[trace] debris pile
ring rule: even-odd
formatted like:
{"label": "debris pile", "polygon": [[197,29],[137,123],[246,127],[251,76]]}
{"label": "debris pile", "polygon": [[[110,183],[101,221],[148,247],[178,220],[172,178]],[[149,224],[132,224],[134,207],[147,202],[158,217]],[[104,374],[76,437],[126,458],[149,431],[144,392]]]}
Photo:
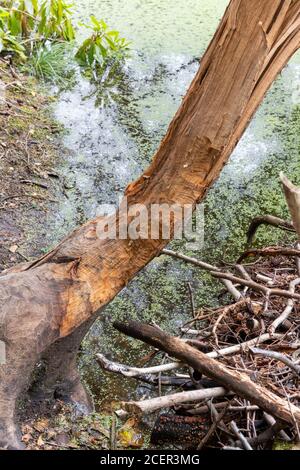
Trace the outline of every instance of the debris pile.
{"label": "debris pile", "polygon": [[[155,350],[148,356],[153,363],[140,367],[133,367],[111,361],[101,354],[97,355],[98,362],[104,370],[151,384],[156,392],[154,398],[138,401],[122,402],[121,409],[115,412],[120,419],[143,416],[151,413],[159,412],[152,433],[151,442],[156,445],[170,444],[186,449],[196,449],[211,448],[244,450],[280,448],[297,448],[300,438],[300,276],[300,244],[296,243],[290,246],[273,246],[258,250],[248,249],[236,263],[220,268],[169,250],[162,250],[164,255],[175,257],[209,271],[214,277],[222,282],[233,298],[233,302],[214,309],[208,308],[193,312],[193,318],[181,327],[176,337],[163,331],[156,325],[150,325],[131,321],[114,323],[115,327],[123,333],[153,346]],[[270,216],[254,220],[249,231],[249,242],[260,223],[270,223],[285,230],[296,231],[295,213],[292,209],[293,224]],[[291,184],[282,176],[283,183]],[[290,199],[286,193],[288,204]]]}

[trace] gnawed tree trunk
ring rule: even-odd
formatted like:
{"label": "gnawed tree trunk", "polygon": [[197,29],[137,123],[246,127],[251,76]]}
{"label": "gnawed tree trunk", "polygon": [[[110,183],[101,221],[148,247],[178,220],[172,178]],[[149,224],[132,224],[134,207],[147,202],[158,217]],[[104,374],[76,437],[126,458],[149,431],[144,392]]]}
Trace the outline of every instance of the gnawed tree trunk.
{"label": "gnawed tree trunk", "polygon": [[[128,186],[126,193],[129,207],[137,203],[150,207],[151,203],[188,204],[200,201],[223,167],[269,87],[300,44],[300,0],[232,0],[207,51],[202,59],[200,68],[150,166],[138,180]],[[88,404],[75,367],[75,358],[79,342],[103,307],[150,261],[166,246],[167,240],[98,240],[95,229],[99,220],[94,219],[75,231],[50,253],[33,263],[28,263],[3,273],[0,278],[0,339],[7,344],[7,363],[0,368],[0,446],[20,447],[14,419],[16,399],[28,384],[32,369],[42,354],[45,358],[46,370],[34,387],[35,397],[61,390],[64,396],[76,400],[81,399]]]}

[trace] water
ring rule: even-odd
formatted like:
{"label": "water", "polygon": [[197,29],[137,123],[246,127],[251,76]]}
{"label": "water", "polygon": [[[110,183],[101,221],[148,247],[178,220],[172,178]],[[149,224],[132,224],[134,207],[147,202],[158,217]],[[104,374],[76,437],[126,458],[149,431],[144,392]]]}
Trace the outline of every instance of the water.
{"label": "water", "polygon": [[[66,197],[62,200],[59,210],[51,224],[51,245],[77,225],[94,216],[99,203],[115,203],[127,184],[147,166],[198,67],[198,62],[208,43],[228,2],[223,0],[188,0],[177,2],[170,0],[81,0],[76,3],[77,17],[86,22],[90,13],[101,18],[132,42],[132,56],[121,75],[115,81],[109,78],[101,89],[96,90],[88,81],[81,79],[75,88],[62,94],[55,107],[55,115],[68,131],[64,141],[68,153],[60,169],[64,179]],[[206,200],[205,246],[202,252],[193,254],[209,261],[234,258],[243,247],[245,230],[254,215],[269,213],[285,216],[287,212],[278,180],[278,173],[282,170],[296,182],[300,183],[299,166],[299,142],[300,114],[298,110],[300,82],[299,57],[295,57],[273,86],[217,182],[211,190]],[[191,312],[187,283],[191,282],[198,307],[217,304],[218,289],[208,274],[164,257],[158,257],[108,306],[102,319],[97,322],[83,344],[80,359],[82,372],[96,399],[99,406],[111,405],[114,400],[137,396],[142,392],[133,381],[102,373],[94,360],[94,354],[98,350],[112,358],[136,365],[148,349],[137,342],[116,333],[111,326],[111,318],[130,318],[156,322],[170,331],[178,327]],[[261,230],[257,243],[275,242],[282,236],[281,232]],[[184,243],[175,242],[174,246],[185,252]],[[78,33],[84,37],[85,29]]]}

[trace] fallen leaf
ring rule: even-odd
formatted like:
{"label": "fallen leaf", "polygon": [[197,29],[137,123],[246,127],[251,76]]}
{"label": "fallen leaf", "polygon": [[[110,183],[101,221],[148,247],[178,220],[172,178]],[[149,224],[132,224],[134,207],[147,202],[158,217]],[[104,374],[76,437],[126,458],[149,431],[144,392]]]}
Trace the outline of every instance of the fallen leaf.
{"label": "fallen leaf", "polygon": [[33,428],[39,432],[43,432],[48,429],[49,425],[49,420],[45,419],[40,419],[34,424]]}
{"label": "fallen leaf", "polygon": [[120,444],[121,444],[121,446],[126,448],[129,447],[137,448],[141,448],[144,442],[143,437],[140,431],[137,427],[137,420],[134,418],[130,418],[120,429],[117,436]]}

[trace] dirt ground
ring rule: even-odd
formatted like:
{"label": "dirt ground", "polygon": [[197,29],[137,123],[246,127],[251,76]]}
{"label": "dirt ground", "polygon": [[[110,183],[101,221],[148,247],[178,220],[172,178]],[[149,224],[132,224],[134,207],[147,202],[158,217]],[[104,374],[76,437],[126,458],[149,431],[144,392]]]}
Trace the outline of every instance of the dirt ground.
{"label": "dirt ground", "polygon": [[19,74],[10,66],[1,60],[0,65],[0,271],[12,265],[38,255],[43,251],[44,232],[47,228],[47,216],[49,212],[55,210],[56,199],[59,193],[60,181],[55,171],[55,165],[59,157],[60,151],[57,136],[60,130],[49,114],[50,98],[42,94],[35,81]]}

